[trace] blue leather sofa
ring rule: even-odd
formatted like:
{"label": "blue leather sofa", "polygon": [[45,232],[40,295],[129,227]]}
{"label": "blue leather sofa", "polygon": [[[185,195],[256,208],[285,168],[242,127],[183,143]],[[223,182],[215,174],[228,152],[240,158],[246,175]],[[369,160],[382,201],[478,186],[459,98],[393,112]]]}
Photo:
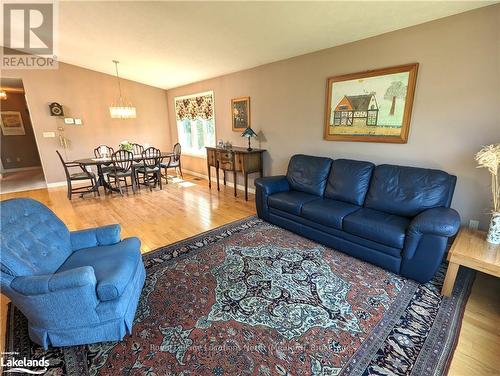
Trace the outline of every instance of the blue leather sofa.
{"label": "blue leather sofa", "polygon": [[457,177],[439,170],[418,168],[384,164],[377,166],[370,162],[342,159],[333,160],[328,158],[300,155],[295,155],[290,160],[286,176],[265,177],[256,180],[256,204],[258,216],[267,221],[328,246],[422,283],[429,281],[435,274],[443,260],[449,238],[456,234],[460,225],[460,215],[450,207]]}
{"label": "blue leather sofa", "polygon": [[1,228],[1,283],[2,293],[8,296],[28,319],[30,339],[46,348],[50,346],[68,346],[108,341],[121,340],[127,332],[131,334],[133,321],[139,298],[145,279],[145,270],[140,252],[140,241],[136,238],[120,239],[120,225],[112,225],[79,231],[70,232],[61,220],[47,207],[35,200],[20,198],[0,202]]}

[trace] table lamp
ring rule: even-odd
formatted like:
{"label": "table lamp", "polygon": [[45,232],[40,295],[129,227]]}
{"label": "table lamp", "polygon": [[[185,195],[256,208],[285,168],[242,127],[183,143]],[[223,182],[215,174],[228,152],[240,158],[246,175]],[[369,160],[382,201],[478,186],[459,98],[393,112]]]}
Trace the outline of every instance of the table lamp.
{"label": "table lamp", "polygon": [[250,151],[252,150],[251,145],[251,138],[253,137],[257,137],[257,135],[253,130],[253,129],[249,127],[244,130],[244,131],[241,135],[241,137],[247,137],[248,139],[248,146],[247,150]]}

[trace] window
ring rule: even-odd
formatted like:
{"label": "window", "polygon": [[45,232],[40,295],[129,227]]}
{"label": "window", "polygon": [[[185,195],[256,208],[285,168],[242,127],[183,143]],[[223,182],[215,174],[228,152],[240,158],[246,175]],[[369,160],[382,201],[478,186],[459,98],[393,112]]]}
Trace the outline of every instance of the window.
{"label": "window", "polygon": [[215,128],[214,105],[214,98],[213,91],[180,97],[174,98],[179,143],[181,144],[184,153],[199,156],[206,156],[205,146],[215,146]]}

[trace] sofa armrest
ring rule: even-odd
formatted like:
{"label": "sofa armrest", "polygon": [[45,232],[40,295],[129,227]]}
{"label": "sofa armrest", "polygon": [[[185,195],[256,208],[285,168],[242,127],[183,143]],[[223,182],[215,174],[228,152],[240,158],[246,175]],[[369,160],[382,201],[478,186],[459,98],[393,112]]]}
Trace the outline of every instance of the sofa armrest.
{"label": "sofa armrest", "polygon": [[120,242],[121,230],[120,225],[116,224],[94,228],[70,232],[70,236],[72,249],[74,251],[85,248],[100,246],[112,245]]}
{"label": "sofa armrest", "polygon": [[458,232],[460,225],[460,216],[456,210],[449,208],[431,208],[419,214],[412,220],[408,229],[408,235],[415,235],[428,234],[432,235],[448,237],[454,236]]}
{"label": "sofa armrest", "polygon": [[429,238],[430,237],[446,239],[455,235],[458,231],[460,227],[460,216],[454,209],[441,207],[437,208],[428,209],[414,217],[407,230],[405,244],[402,255],[404,259],[412,259],[415,255],[420,243],[425,237]]}
{"label": "sofa armrest", "polygon": [[96,281],[94,270],[91,266],[85,266],[53,274],[34,276],[21,276],[13,279],[10,286],[14,291],[27,296],[40,295],[62,290],[77,288],[89,285],[95,289]]}
{"label": "sofa armrest", "polygon": [[287,178],[283,174],[279,176],[273,176],[269,177],[259,178],[255,180],[255,184],[256,188],[263,190],[264,193],[269,196],[275,193],[289,191],[290,187]]}
{"label": "sofa armrest", "polygon": [[255,180],[256,192],[255,196],[256,202],[256,208],[258,217],[265,220],[269,219],[268,197],[273,194],[281,192],[285,192],[290,190],[290,186],[287,179],[283,174],[279,176],[275,176],[269,177],[259,178]]}

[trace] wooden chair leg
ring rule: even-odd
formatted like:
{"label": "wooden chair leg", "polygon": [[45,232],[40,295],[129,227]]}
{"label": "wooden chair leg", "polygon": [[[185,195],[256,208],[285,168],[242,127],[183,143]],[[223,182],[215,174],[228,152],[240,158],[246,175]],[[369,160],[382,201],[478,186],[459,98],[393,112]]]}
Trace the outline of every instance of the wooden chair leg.
{"label": "wooden chair leg", "polygon": [[94,187],[94,197],[97,194],[98,197],[100,197],[99,187],[97,179],[91,179],[93,180],[92,183]]}
{"label": "wooden chair leg", "polygon": [[72,198],[72,187],[71,180],[67,180],[67,196],[70,201]]}
{"label": "wooden chair leg", "polygon": [[123,190],[122,192],[121,182],[120,178],[116,177],[118,178],[115,178],[115,182],[117,183],[119,189],[120,195],[124,196],[123,195]]}
{"label": "wooden chair leg", "polygon": [[160,190],[162,190],[162,181],[161,174],[161,170],[159,170],[157,174],[158,179],[159,183]]}
{"label": "wooden chair leg", "polygon": [[181,167],[181,162],[179,158],[179,163],[178,168],[182,179],[183,179],[183,175]]}
{"label": "wooden chair leg", "polygon": [[152,192],[152,188],[149,174],[145,174],[144,177],[146,180],[147,178],[147,184],[149,188],[150,192]]}
{"label": "wooden chair leg", "polygon": [[217,190],[220,191],[219,176],[219,169],[220,168],[216,167],[216,174],[217,186]]}

